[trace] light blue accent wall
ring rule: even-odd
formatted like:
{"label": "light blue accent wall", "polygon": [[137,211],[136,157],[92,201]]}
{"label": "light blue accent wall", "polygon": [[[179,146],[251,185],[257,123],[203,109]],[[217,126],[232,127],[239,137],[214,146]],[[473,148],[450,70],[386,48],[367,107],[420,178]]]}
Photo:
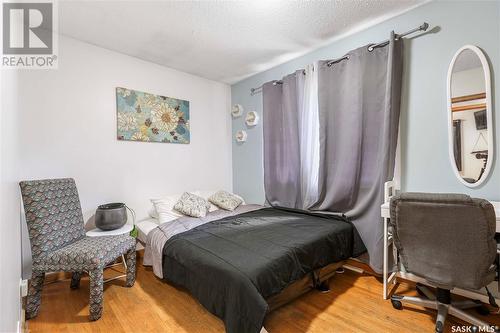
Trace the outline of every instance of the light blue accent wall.
{"label": "light blue accent wall", "polygon": [[[474,196],[500,201],[500,165],[498,161],[500,142],[496,138],[495,155],[492,171],[486,182],[478,188],[470,189],[461,184],[455,176],[451,167],[448,151],[446,96],[446,82],[448,66],[455,52],[464,44],[472,44],[481,48],[486,54],[490,61],[492,76],[493,105],[495,138],[500,136],[500,98],[497,98],[500,82],[495,82],[500,72],[500,2],[464,1],[440,1],[426,4],[402,15],[340,40],[320,49],[234,84],[231,88],[233,104],[238,103],[245,107],[245,112],[253,110],[262,115],[262,93],[250,97],[250,89],[270,80],[278,79],[317,60],[324,59],[334,59],[342,56],[350,50],[370,43],[388,39],[390,31],[403,32],[413,28],[425,21],[432,27],[439,26],[439,31],[405,41],[405,62],[401,125],[402,163],[402,190],[407,191],[452,192],[465,193]],[[233,136],[239,129],[245,129],[249,135],[246,143],[238,144],[233,139],[233,190],[245,197],[248,202],[262,203],[264,199],[263,172],[262,121],[255,128],[247,128],[242,117],[233,119]]]}

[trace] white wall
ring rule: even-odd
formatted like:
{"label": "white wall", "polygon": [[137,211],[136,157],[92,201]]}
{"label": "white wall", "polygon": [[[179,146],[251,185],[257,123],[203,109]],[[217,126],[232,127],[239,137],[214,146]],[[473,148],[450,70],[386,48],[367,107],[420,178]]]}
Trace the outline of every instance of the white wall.
{"label": "white wall", "polygon": [[[72,177],[76,178],[85,217],[91,215],[98,204],[117,201],[126,203],[137,211],[138,215],[144,215],[150,206],[149,198],[200,188],[232,188],[231,155],[230,89],[228,85],[208,80],[109,51],[67,38],[60,38],[59,70],[24,73],[20,77],[20,95],[26,96],[19,101],[20,145],[20,178],[25,179],[33,178]],[[149,143],[116,141],[116,110],[115,89],[119,86],[190,101],[191,144]]]}
{"label": "white wall", "polygon": [[[150,205],[149,198],[195,189],[232,189],[230,95],[230,89],[228,85],[194,76],[67,38],[61,37],[59,41],[59,69],[18,71],[18,83],[14,84],[13,77],[3,79],[2,123],[1,178],[2,183],[1,257],[0,331],[13,331],[17,320],[20,266],[19,241],[19,212],[17,186],[18,180],[66,177],[73,177],[76,181],[86,222],[94,212],[97,205],[109,202],[124,202],[137,211],[139,217],[144,217]],[[125,142],[116,140],[116,109],[115,90],[117,86],[188,100],[190,105],[191,144]]]}
{"label": "white wall", "polygon": [[1,81],[0,143],[0,245],[0,332],[15,332],[17,328],[17,322],[20,317],[20,296],[19,285],[21,274],[21,259],[18,184],[17,174],[18,168],[18,142],[17,115],[17,80],[16,71],[0,71]]}
{"label": "white wall", "polygon": [[[483,93],[485,92],[485,80],[484,71],[483,67],[477,67],[475,68],[469,69],[461,71],[454,71],[452,75],[451,86],[451,90],[452,98],[457,97],[468,95]],[[474,101],[474,103],[479,103],[485,101]]]}

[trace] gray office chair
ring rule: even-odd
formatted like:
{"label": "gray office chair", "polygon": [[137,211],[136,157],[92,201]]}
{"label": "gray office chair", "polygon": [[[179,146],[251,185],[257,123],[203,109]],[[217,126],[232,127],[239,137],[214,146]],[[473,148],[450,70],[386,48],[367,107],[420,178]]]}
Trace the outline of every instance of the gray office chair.
{"label": "gray office chair", "polygon": [[447,313],[478,327],[491,325],[463,311],[463,309],[482,306],[482,302],[469,300],[456,302],[451,301],[450,290],[456,287],[476,290],[486,286],[494,280],[496,267],[494,265],[497,251],[495,238],[495,212],[493,206],[487,200],[471,198],[466,195],[452,194],[403,193],[392,198],[390,205],[390,225],[393,231],[393,238],[402,263],[407,271],[425,279],[429,284],[437,288],[436,296],[424,285],[417,285],[417,290],[422,297],[414,297],[393,295],[391,299],[393,307],[400,310],[404,302],[437,310],[436,332],[442,332]]}

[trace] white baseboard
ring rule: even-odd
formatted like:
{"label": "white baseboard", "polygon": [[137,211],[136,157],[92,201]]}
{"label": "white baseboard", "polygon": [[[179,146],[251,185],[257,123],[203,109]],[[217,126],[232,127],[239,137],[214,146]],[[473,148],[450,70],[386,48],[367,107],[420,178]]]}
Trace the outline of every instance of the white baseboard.
{"label": "white baseboard", "polygon": [[17,333],[24,333],[25,329],[25,314],[24,309],[25,309],[24,305],[25,299],[28,293],[28,280],[26,280],[20,279],[19,286],[20,298],[19,321],[17,321]]}
{"label": "white baseboard", "polygon": [[364,270],[358,267],[353,266],[348,264],[344,264],[346,265],[343,265],[344,268],[355,272],[361,274],[365,273],[364,272]]}
{"label": "white baseboard", "polygon": [[20,282],[20,291],[21,297],[26,297],[28,292],[28,280],[25,280],[21,279]]}

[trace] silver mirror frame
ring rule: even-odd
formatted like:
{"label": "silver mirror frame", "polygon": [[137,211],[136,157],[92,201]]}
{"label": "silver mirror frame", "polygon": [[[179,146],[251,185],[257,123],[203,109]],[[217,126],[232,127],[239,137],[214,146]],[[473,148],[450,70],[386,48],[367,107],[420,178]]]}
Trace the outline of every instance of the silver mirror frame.
{"label": "silver mirror frame", "polygon": [[[447,90],[448,134],[448,147],[450,162],[456,177],[462,184],[468,187],[473,188],[477,187],[484,183],[489,176],[494,158],[495,149],[494,148],[493,133],[494,127],[492,113],[491,78],[489,63],[481,49],[473,45],[465,45],[456,52],[450,63],[447,76]],[[464,50],[471,50],[477,55],[481,62],[484,74],[486,99],[485,97],[488,129],[488,158],[484,173],[480,179],[474,183],[468,183],[462,178],[455,163],[453,148],[453,118],[451,98],[452,96],[451,88],[453,68],[458,57]]]}

